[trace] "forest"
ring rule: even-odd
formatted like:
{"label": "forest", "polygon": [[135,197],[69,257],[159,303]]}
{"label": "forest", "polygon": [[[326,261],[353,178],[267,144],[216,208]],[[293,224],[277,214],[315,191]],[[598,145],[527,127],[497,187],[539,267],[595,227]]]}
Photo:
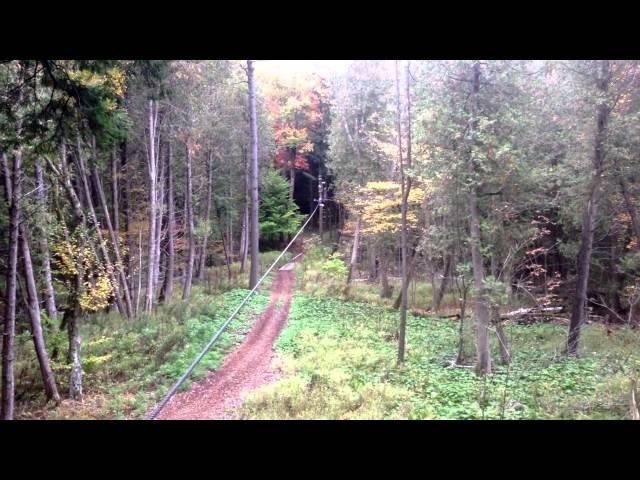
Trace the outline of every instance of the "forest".
{"label": "forest", "polygon": [[640,61],[630,60],[355,60],[351,61],[193,60],[0,60],[0,308],[2,322],[0,417],[4,420],[55,419],[270,420],[583,419],[640,420],[637,382],[640,377]]}

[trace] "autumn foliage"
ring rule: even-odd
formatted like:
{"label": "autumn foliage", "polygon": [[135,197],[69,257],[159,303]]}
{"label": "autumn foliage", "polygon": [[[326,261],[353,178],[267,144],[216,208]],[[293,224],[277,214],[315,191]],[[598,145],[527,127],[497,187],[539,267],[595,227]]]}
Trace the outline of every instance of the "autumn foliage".
{"label": "autumn foliage", "polygon": [[321,104],[325,93],[319,77],[309,77],[302,79],[294,79],[285,84],[282,80],[272,80],[266,84],[266,106],[273,125],[276,148],[274,166],[279,169],[293,169],[308,171],[309,167],[308,154],[314,151],[314,144],[312,140],[312,132],[319,127],[322,121]]}

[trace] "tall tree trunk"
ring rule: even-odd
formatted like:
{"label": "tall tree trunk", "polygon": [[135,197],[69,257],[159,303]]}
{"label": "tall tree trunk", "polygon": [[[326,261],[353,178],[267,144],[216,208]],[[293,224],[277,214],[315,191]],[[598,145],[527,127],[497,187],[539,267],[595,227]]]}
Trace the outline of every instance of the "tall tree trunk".
{"label": "tall tree trunk", "polygon": [[[418,255],[415,249],[413,249],[408,271],[407,276],[407,282],[411,282],[414,274],[416,264],[418,260]],[[399,309],[401,304],[402,296],[401,290],[394,302],[393,307],[395,309]],[[388,273],[388,259],[386,269]]]}
{"label": "tall tree trunk", "polygon": [[250,118],[252,142],[251,175],[251,258],[249,288],[253,288],[257,284],[260,269],[259,258],[259,209],[258,186],[258,137],[256,111],[256,99],[253,60],[247,60],[247,71],[249,87]]}
{"label": "tall tree trunk", "polygon": [[[129,162],[128,155],[127,141],[125,140],[121,146],[121,166],[123,173],[121,185],[123,185],[123,207],[126,225],[125,229],[126,233],[127,243],[126,265],[125,266],[128,279],[130,283],[130,296],[133,297],[134,280],[131,278],[134,270],[133,259],[133,253],[135,250],[135,244],[133,228],[133,221],[131,191],[131,185],[133,170]],[[137,316],[137,308],[136,313]]]}
{"label": "tall tree trunk", "polygon": [[[407,213],[408,198],[411,188],[411,177],[406,178],[406,186],[402,152],[401,113],[400,86],[398,67],[397,60],[395,64],[396,70],[397,117],[398,150],[400,173],[402,202],[401,207],[401,243],[402,265],[401,301],[400,310],[399,342],[398,351],[398,364],[403,365],[405,358],[406,317],[407,309],[408,271],[408,236]],[[410,78],[408,65],[407,64],[406,75],[407,119],[407,166],[411,168],[411,143],[410,86],[409,82]]]}
{"label": "tall tree trunk", "polygon": [[167,264],[164,281],[162,297],[163,301],[171,300],[173,293],[175,269],[175,246],[174,242],[175,226],[175,214],[174,191],[173,182],[172,157],[172,144],[168,141],[167,164],[167,209],[168,213],[167,228]]}
{"label": "tall tree trunk", "polygon": [[104,215],[105,221],[111,240],[116,260],[116,269],[120,279],[121,289],[125,300],[126,314],[130,319],[133,315],[133,311],[129,287],[123,265],[124,265],[120,252],[118,236],[112,225],[108,207],[97,169],[95,157],[91,171],[98,195],[98,198]]}
{"label": "tall tree trunk", "polygon": [[186,214],[187,232],[189,240],[189,248],[187,261],[185,271],[183,294],[182,298],[184,300],[188,299],[191,293],[193,271],[195,256],[195,247],[194,226],[192,196],[192,154],[190,145],[187,145],[186,151],[187,163],[186,161],[187,171],[186,206]]}
{"label": "tall tree trunk", "polygon": [[149,230],[148,253],[147,278],[147,285],[145,301],[145,310],[148,311],[152,309],[154,300],[153,282],[154,266],[156,246],[155,238],[156,234],[156,226],[157,216],[156,212],[157,192],[157,157],[155,148],[156,140],[157,112],[157,106],[153,100],[149,100],[149,128],[147,168],[149,183]]}
{"label": "tall tree trunk", "polygon": [[375,282],[377,278],[378,274],[378,264],[377,266],[378,261],[375,244],[371,242],[368,249],[369,270],[368,277],[368,281]]}
{"label": "tall tree trunk", "polygon": [[[484,268],[481,250],[480,219],[477,196],[477,187],[473,184],[468,194],[468,199],[470,215],[471,250],[473,274],[476,293],[474,304],[474,314],[476,321],[477,333],[477,361],[476,370],[478,375],[483,376],[491,372],[491,357],[488,338],[488,329],[490,317],[488,302],[484,285]],[[473,76],[469,127],[471,142],[469,148],[469,167],[471,175],[478,175],[478,170],[473,159],[473,150],[475,138],[475,130],[477,126],[477,98],[480,82],[480,63],[474,63],[472,72]]]}
{"label": "tall tree trunk", "polygon": [[33,341],[43,380],[46,397],[49,400],[60,401],[60,396],[57,389],[54,376],[47,353],[42,328],[39,302],[33,269],[29,244],[24,226],[20,224],[20,237],[22,249],[24,268],[24,275],[27,287],[28,307]]}
{"label": "tall tree trunk", "polygon": [[[626,209],[631,221],[631,229],[638,242],[640,242],[640,223],[637,216],[636,210],[633,204],[632,199],[628,187],[627,182],[624,176],[620,176],[619,183],[623,197],[625,208]],[[640,245],[637,247],[640,248]]]}
{"label": "tall tree trunk", "polygon": [[213,173],[213,164],[211,156],[211,152],[209,151],[207,165],[208,172],[207,191],[207,199],[205,209],[205,215],[204,222],[206,229],[202,241],[200,263],[198,270],[198,281],[203,281],[206,266],[207,246],[207,242],[210,229],[211,213]]}
{"label": "tall tree trunk", "polygon": [[439,286],[437,294],[435,300],[433,310],[436,313],[438,313],[446,288],[451,271],[451,268],[453,255],[449,251],[445,258],[445,263],[443,273],[443,277]]}
{"label": "tall tree trunk", "polygon": [[380,259],[380,270],[381,290],[380,294],[382,298],[390,298],[392,294],[392,289],[389,283],[388,278],[388,263],[386,254],[385,249],[381,249],[379,257]]}
{"label": "tall tree trunk", "polygon": [[72,365],[69,378],[69,397],[73,400],[79,401],[82,400],[83,390],[82,391],[83,373],[80,359],[81,339],[79,329],[80,305],[77,297],[82,289],[82,279],[84,275],[81,264],[78,267],[79,272],[75,290],[72,294],[74,298],[70,303],[70,307],[65,310],[64,316],[67,327],[69,344],[67,362]]}
{"label": "tall tree trunk", "polygon": [[21,175],[22,151],[19,147],[14,154],[11,176],[11,190],[9,240],[9,254],[6,283],[3,340],[2,361],[2,405],[0,416],[5,420],[13,419],[15,389],[14,366],[14,351],[16,308],[16,291],[19,235],[21,188]]}
{"label": "tall tree trunk", "polygon": [[166,164],[160,160],[161,158],[161,152],[159,147],[158,149],[158,161],[160,164],[160,171],[157,186],[158,184],[157,200],[156,204],[157,208],[155,243],[154,270],[153,275],[153,286],[154,296],[158,289],[159,279],[160,275],[161,255],[162,229],[162,219],[164,215],[164,204],[165,172]]}
{"label": "tall tree trunk", "polygon": [[57,320],[57,309],[55,301],[55,292],[53,287],[48,240],[48,233],[46,230],[46,222],[44,218],[47,207],[46,200],[44,178],[42,168],[40,164],[36,162],[35,168],[36,176],[36,196],[40,211],[38,226],[38,232],[40,252],[42,259],[42,263],[45,288],[45,307],[48,317],[53,320]]}
{"label": "tall tree trunk", "polygon": [[321,244],[323,243],[324,217],[324,185],[323,178],[321,174],[319,174],[318,179],[318,201],[320,206],[319,209],[319,228],[320,240]]}
{"label": "tall tree trunk", "polygon": [[[597,211],[601,194],[601,186],[604,167],[604,145],[608,120],[610,111],[605,99],[597,106],[597,127],[594,142],[593,173],[590,185],[588,202],[584,212],[577,269],[576,294],[571,318],[567,343],[567,354],[573,356],[577,354],[581,330],[585,317],[585,310],[587,298],[587,291],[593,245],[593,239],[597,216]],[[598,66],[599,70],[596,74],[596,82],[599,93],[606,97],[608,90],[610,74],[608,60],[602,60]]]}
{"label": "tall tree trunk", "polygon": [[290,182],[289,185],[289,197],[292,201],[294,197],[295,185],[295,164],[296,150],[295,147],[292,151],[292,159],[290,160],[289,173]]}
{"label": "tall tree trunk", "polygon": [[353,272],[357,263],[359,245],[360,241],[361,220],[362,218],[360,214],[357,219],[356,224],[354,238],[351,255],[347,279],[346,283],[348,288],[351,283]]}
{"label": "tall tree trunk", "polygon": [[120,218],[119,195],[119,171],[118,158],[116,152],[116,146],[114,145],[112,149],[111,160],[112,188],[113,227],[119,237],[120,231]]}
{"label": "tall tree trunk", "polygon": [[[228,248],[229,258],[232,263],[234,256],[234,247],[233,224],[232,208],[227,208],[227,228]],[[229,181],[228,186],[228,196],[229,202],[233,202],[233,182]],[[232,178],[231,164],[229,164],[229,178]]]}
{"label": "tall tree trunk", "polygon": [[[107,265],[107,269],[111,282],[115,287],[118,283],[114,271],[117,271],[117,265],[115,269],[112,262],[103,237],[93,204],[91,192],[87,178],[85,165],[80,140],[80,136],[77,139],[77,164],[81,182],[85,192],[89,214],[92,223],[95,231],[98,237],[98,244],[104,260]],[[120,312],[131,318],[130,301],[123,304],[120,289],[116,287],[115,294],[115,298]],[[108,212],[105,205],[106,214],[108,218]],[[126,278],[124,284],[126,286]],[[128,297],[125,294],[125,299]]]}
{"label": "tall tree trunk", "polygon": [[342,235],[342,231],[344,227],[344,215],[342,206],[339,202],[337,205],[337,231],[336,240],[334,244],[332,249],[332,253],[335,253],[339,248]]}
{"label": "tall tree trunk", "polygon": [[508,365],[511,360],[511,356],[507,337],[504,328],[503,322],[500,317],[499,307],[492,305],[491,310],[492,322],[495,327],[498,343],[501,361],[502,365]]}
{"label": "tall tree trunk", "polygon": [[243,209],[240,244],[240,268],[239,273],[244,273],[248,252],[248,242],[249,236],[248,232],[249,226],[249,185],[248,181],[249,177],[247,174],[247,154],[246,149],[243,145],[242,149],[243,159]]}

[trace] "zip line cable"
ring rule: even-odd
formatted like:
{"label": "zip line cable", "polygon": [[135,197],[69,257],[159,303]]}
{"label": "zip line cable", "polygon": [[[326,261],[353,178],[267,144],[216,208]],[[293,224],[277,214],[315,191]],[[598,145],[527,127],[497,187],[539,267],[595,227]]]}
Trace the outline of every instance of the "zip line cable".
{"label": "zip line cable", "polygon": [[180,387],[188,377],[224,331],[233,318],[234,318],[275,266],[302,232],[311,220],[321,204],[318,201],[318,204],[304,224],[277,258],[252,289],[214,335],[187,370],[182,376],[174,385],[161,402],[148,417],[147,420],[155,420],[157,416],[171,399]]}

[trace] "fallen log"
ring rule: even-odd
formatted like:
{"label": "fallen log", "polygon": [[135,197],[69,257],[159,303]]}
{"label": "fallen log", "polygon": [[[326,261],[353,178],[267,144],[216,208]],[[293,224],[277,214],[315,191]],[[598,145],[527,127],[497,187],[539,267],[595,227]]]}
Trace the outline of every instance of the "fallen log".
{"label": "fallen log", "polygon": [[529,308],[523,308],[501,315],[500,319],[508,319],[516,317],[533,316],[538,316],[553,315],[564,311],[564,306],[560,306],[558,307],[549,307],[541,308],[537,307]]}

